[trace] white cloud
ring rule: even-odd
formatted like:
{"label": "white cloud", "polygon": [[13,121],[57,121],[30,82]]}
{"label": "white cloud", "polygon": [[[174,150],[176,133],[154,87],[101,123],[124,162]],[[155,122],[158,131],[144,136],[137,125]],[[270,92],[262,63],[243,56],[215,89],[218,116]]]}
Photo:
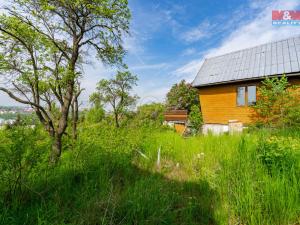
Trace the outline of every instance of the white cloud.
{"label": "white cloud", "polygon": [[0,8],[2,8],[8,4],[5,0],[0,0]]}
{"label": "white cloud", "polygon": [[210,52],[206,57],[223,54],[234,51],[255,46],[261,44],[286,38],[300,34],[300,30],[299,27],[291,26],[281,26],[283,27],[272,26],[271,16],[272,10],[280,8],[285,9],[293,9],[297,8],[300,4],[298,0],[287,1],[283,0],[274,1],[268,6],[251,22],[240,27],[236,30],[227,38],[223,42],[219,48],[210,51]]}
{"label": "white cloud", "polygon": [[188,48],[184,50],[182,54],[182,56],[189,56],[194,54],[198,51],[194,48]]}
{"label": "white cloud", "polygon": [[177,78],[181,79],[185,79],[186,81],[190,82],[193,80],[199,69],[203,63],[203,59],[202,58],[200,59],[194,60],[175,70],[174,73],[175,74]]}
{"label": "white cloud", "polygon": [[[200,68],[201,62],[203,62],[204,58],[207,58],[231,52],[265,43],[298,35],[300,34],[300,30],[299,27],[293,26],[281,26],[283,27],[272,26],[271,16],[272,10],[277,9],[289,9],[293,10],[300,6],[299,0],[292,0],[288,1],[284,0],[277,0],[270,3],[259,13],[255,19],[245,24],[241,25],[226,38],[223,41],[219,47],[213,48],[208,50],[204,57],[191,61],[175,70],[174,72],[177,76],[182,77],[186,76],[189,79],[196,76],[197,73]],[[256,7],[252,5],[251,7]]]}
{"label": "white cloud", "polygon": [[142,38],[140,34],[134,30],[132,30],[130,35],[125,36],[125,38],[123,42],[123,45],[126,51],[133,54],[138,54],[144,52],[144,49],[141,42],[142,42]]}
{"label": "white cloud", "polygon": [[267,7],[269,3],[269,0],[251,0],[250,4],[250,8],[255,9],[263,9]]}
{"label": "white cloud", "polygon": [[135,70],[143,70],[148,69],[146,70],[160,69],[168,67],[168,64],[164,63],[159,63],[157,64],[150,64],[134,65],[130,66],[130,68],[129,69],[134,71]]}
{"label": "white cloud", "polygon": [[201,23],[198,26],[191,29],[183,33],[180,38],[186,42],[188,43],[192,43],[208,37],[211,35],[211,28],[214,26],[207,21],[205,21]]}
{"label": "white cloud", "polygon": [[[80,100],[84,107],[89,106],[88,100],[90,95],[95,91],[97,83],[100,79],[108,79],[115,75],[116,69],[104,66],[101,62],[99,62],[94,59],[92,64],[87,65],[84,67],[85,71],[85,74],[81,82],[82,87],[85,89],[81,95]],[[152,101],[163,101],[162,95],[163,97],[167,93],[166,88],[157,87],[157,83],[143,80],[136,89],[137,94],[141,97],[142,102],[147,101],[151,101],[148,99],[152,99]],[[139,76],[139,72],[143,72],[145,70],[157,70],[162,71],[167,68],[168,68],[168,64],[164,63],[158,64],[143,64],[129,67],[130,71],[131,71]],[[154,79],[155,74],[151,75]],[[148,100],[142,100],[146,97]]]}
{"label": "white cloud", "polygon": [[165,97],[170,88],[169,85],[164,86],[160,87],[151,87],[151,84],[150,86],[146,86],[142,87],[140,86],[135,89],[135,91],[138,95],[140,98],[138,102],[138,105],[151,103],[154,102],[163,102],[165,101]]}
{"label": "white cloud", "polygon": [[116,72],[116,68],[108,67],[109,66],[104,66],[102,62],[94,58],[91,63],[84,66],[84,74],[82,79],[81,80],[81,87],[85,89],[84,90],[80,96],[80,101],[84,107],[88,106],[88,100],[90,95],[95,91],[97,83],[102,79],[108,79],[112,77],[115,73]]}

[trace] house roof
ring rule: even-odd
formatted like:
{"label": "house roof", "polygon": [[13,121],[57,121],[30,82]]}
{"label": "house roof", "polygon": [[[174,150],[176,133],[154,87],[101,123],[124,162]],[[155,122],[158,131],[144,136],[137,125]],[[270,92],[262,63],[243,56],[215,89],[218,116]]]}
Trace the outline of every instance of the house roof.
{"label": "house roof", "polygon": [[169,110],[165,112],[165,115],[187,115],[188,113],[188,111],[186,110],[174,109],[176,110]]}
{"label": "house roof", "polygon": [[300,70],[300,36],[291,38],[261,45],[254,47],[241,50],[215,57],[210,58],[205,60],[192,84],[195,87],[206,86],[224,83],[229,83],[247,80],[260,79],[266,76],[272,76],[284,74],[290,75],[294,73],[298,73]]}
{"label": "house roof", "polygon": [[172,110],[168,111],[164,113],[165,119],[165,121],[177,121],[186,122],[188,118],[188,114],[187,110]]}

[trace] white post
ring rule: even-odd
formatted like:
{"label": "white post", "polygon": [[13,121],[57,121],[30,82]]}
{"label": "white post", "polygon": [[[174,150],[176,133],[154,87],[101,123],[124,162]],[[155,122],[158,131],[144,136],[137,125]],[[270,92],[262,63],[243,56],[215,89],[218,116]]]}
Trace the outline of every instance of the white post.
{"label": "white post", "polygon": [[157,167],[160,168],[161,154],[161,145],[158,150],[157,161]]}

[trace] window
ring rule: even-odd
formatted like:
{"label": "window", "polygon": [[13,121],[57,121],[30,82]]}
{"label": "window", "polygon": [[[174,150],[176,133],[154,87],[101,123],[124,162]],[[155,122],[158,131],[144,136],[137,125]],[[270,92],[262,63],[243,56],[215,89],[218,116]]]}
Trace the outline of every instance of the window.
{"label": "window", "polygon": [[247,87],[248,97],[248,104],[249,106],[254,105],[255,105],[256,101],[256,86],[249,86]]}
{"label": "window", "polygon": [[237,106],[246,106],[246,101],[248,106],[255,105],[256,101],[256,87],[255,85],[251,85],[251,86],[238,87],[237,90]]}
{"label": "window", "polygon": [[246,87],[238,87],[237,90],[237,106],[245,106],[245,97]]}

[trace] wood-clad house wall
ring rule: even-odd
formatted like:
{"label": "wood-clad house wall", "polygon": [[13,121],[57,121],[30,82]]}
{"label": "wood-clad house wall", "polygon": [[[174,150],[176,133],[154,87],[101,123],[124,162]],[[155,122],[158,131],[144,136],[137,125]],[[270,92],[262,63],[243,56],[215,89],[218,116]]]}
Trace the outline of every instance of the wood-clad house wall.
{"label": "wood-clad house wall", "polygon": [[177,133],[183,134],[186,128],[187,123],[188,119],[188,111],[186,110],[171,110],[164,113],[165,120],[166,122],[170,122],[175,129]]}
{"label": "wood-clad house wall", "polygon": [[[246,106],[237,106],[236,102],[237,100],[237,88],[241,86],[249,86],[254,85],[259,86],[261,83],[261,81],[254,81],[252,82],[244,82],[229,84],[224,84],[212,86],[202,87],[199,88],[199,96],[201,107],[202,112],[203,120],[205,124],[228,124],[228,120],[237,120],[244,124],[248,124],[253,122],[255,118],[255,114],[254,110],[250,107]],[[290,83],[300,85],[300,77],[289,78]]]}
{"label": "wood-clad house wall", "polygon": [[177,133],[183,134],[184,130],[185,132],[186,126],[185,124],[180,124],[176,123],[178,124],[174,124],[174,127]]}
{"label": "wood-clad house wall", "polygon": [[172,122],[176,121],[184,123],[188,120],[188,111],[186,110],[170,110],[164,113],[165,121],[174,121]]}

